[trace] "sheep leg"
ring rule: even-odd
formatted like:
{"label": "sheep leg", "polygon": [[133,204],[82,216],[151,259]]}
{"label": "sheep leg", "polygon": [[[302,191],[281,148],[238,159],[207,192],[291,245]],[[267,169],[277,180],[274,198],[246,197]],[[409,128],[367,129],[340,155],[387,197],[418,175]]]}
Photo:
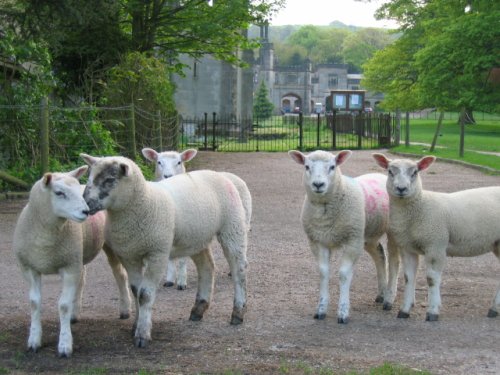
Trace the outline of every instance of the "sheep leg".
{"label": "sheep leg", "polygon": [[[425,256],[428,290],[428,307],[426,315],[426,321],[437,321],[439,317],[439,309],[441,305],[440,288],[442,271],[443,271],[446,259],[446,255],[431,256],[429,255]],[[437,254],[439,251],[430,251],[426,254]]]}
{"label": "sheep leg", "polygon": [[81,309],[83,290],[85,284],[86,272],[86,268],[84,264],[77,286],[77,288],[75,296],[75,300],[73,302],[73,312],[71,318],[71,323],[73,324],[78,322],[79,317]]}
{"label": "sheep leg", "polygon": [[160,249],[156,249],[157,251],[150,254],[143,259],[144,268],[143,276],[139,273],[137,267],[134,269],[133,276],[129,274],[132,284],[136,287],[131,287],[132,291],[135,289],[136,304],[138,311],[136,318],[136,327],[134,337],[134,345],[139,348],[145,348],[151,339],[152,317],[152,308],[155,302],[157,286],[159,285],[164,271],[164,267],[168,260],[168,254]]}
{"label": "sheep leg", "polygon": [[106,244],[104,244],[103,249],[107,257],[108,262],[112,270],[112,272],[118,287],[120,298],[120,319],[128,319],[130,316],[131,303],[131,299],[128,286],[128,278],[127,273],[120,260],[110,247]]}
{"label": "sheep leg", "polygon": [[384,298],[383,307],[384,310],[391,310],[396,296],[397,290],[398,275],[399,271],[400,261],[399,250],[396,244],[392,238],[388,236],[387,248],[388,256],[388,281],[386,290],[384,294]]}
{"label": "sheep leg", "polygon": [[42,331],[41,318],[41,275],[33,270],[29,269],[23,267],[23,274],[29,285],[29,294],[31,314],[31,319],[30,332],[28,340],[28,350],[30,351],[37,352],[41,346]]}
{"label": "sheep leg", "polygon": [[340,289],[337,315],[339,324],[345,324],[349,322],[350,299],[350,286],[352,281],[354,265],[361,253],[357,250],[362,248],[362,243],[358,244],[352,244],[346,246],[341,258],[339,272]]}
{"label": "sheep leg", "polygon": [[165,281],[163,285],[165,287],[171,287],[175,285],[176,277],[177,266],[176,261],[175,259],[169,259],[167,265]]}
{"label": "sheep leg", "polygon": [[410,310],[414,303],[415,299],[416,277],[417,269],[419,261],[419,257],[418,254],[406,251],[402,251],[402,259],[404,271],[405,285],[404,295],[403,300],[403,304],[398,314],[398,318],[408,318]]}
{"label": "sheep leg", "polygon": [[197,268],[198,278],[197,292],[196,296],[195,303],[191,311],[189,320],[193,321],[200,321],[203,317],[204,312],[207,310],[210,304],[214,285],[214,272],[215,266],[211,251],[208,247],[197,254],[191,256]]}
{"label": "sheep leg", "polygon": [[187,259],[186,257],[182,257],[178,259],[178,263],[177,284],[177,289],[180,290],[185,290],[187,286]]}
{"label": "sheep leg", "polygon": [[378,284],[378,293],[376,297],[375,302],[380,303],[384,301],[384,294],[387,287],[387,280],[386,257],[385,252],[383,246],[377,240],[366,243],[365,248],[373,260],[376,268]]}
{"label": "sheep leg", "polygon": [[78,272],[69,272],[65,270],[61,272],[63,284],[62,291],[59,301],[58,308],[59,308],[60,330],[58,348],[58,353],[60,357],[70,357],[72,353],[72,347],[73,341],[71,329],[71,319],[73,312],[73,304],[76,297],[77,290],[81,275],[83,271],[81,268]]}
{"label": "sheep leg", "polygon": [[311,244],[311,250],[315,255],[317,259],[319,268],[320,278],[319,292],[320,296],[315,315],[314,314],[314,319],[322,320],[325,319],[328,308],[330,296],[329,293],[329,283],[330,275],[329,277],[330,267],[330,258],[331,254],[329,249],[325,247],[318,244]]}
{"label": "sheep leg", "polygon": [[[494,299],[492,307],[488,312],[487,316],[491,318],[497,317],[498,316],[498,312],[500,309],[500,283],[497,289],[496,295]],[[499,243],[497,247],[494,252],[494,253],[500,261],[500,245]]]}
{"label": "sheep leg", "polygon": [[246,299],[247,295],[246,282],[247,261],[246,256],[247,243],[246,229],[241,226],[237,232],[227,233],[225,232],[218,236],[219,243],[221,244],[223,251],[229,265],[234,287],[234,301],[230,324],[235,325],[242,324],[246,310]]}

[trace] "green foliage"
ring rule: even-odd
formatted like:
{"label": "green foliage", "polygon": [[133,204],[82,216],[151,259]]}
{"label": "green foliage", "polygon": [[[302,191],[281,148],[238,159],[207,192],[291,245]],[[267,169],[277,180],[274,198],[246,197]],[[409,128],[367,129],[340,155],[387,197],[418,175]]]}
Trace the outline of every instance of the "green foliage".
{"label": "green foliage", "polygon": [[500,18],[500,2],[458,0],[437,0],[426,2],[415,0],[391,0],[383,5],[378,12],[379,17],[396,19],[401,25],[402,37],[389,47],[376,55],[365,66],[365,79],[362,84],[370,89],[383,92],[387,95],[385,101],[385,108],[416,109],[434,107],[444,110],[457,110],[464,108],[468,110],[499,111],[500,90],[489,83],[487,79],[492,68],[500,66],[500,28],[491,26],[496,24]]}
{"label": "green foliage", "polygon": [[159,110],[164,114],[175,114],[175,104],[173,96],[174,88],[169,78],[169,69],[163,61],[155,57],[151,57],[146,54],[137,52],[132,52],[125,56],[120,64],[114,67],[109,71],[108,82],[104,95],[107,103],[113,106],[119,106],[133,104],[138,105],[142,108],[151,112]]}
{"label": "green foliage", "polygon": [[268,96],[268,90],[266,86],[264,81],[262,81],[256,94],[254,101],[253,113],[254,117],[260,120],[264,120],[270,118],[274,109],[274,105],[269,101]]}

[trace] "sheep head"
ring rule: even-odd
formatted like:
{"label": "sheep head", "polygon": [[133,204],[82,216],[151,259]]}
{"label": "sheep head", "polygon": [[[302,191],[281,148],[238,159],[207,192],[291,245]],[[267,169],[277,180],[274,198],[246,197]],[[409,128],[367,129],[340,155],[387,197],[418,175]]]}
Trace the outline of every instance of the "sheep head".
{"label": "sheep head", "polygon": [[341,151],[336,155],[329,152],[319,150],[306,155],[298,151],[292,150],[288,153],[294,161],[304,166],[303,182],[306,190],[309,196],[323,196],[332,191],[335,179],[339,176],[341,176],[340,170],[337,168],[341,165],[351,156],[352,152],[348,150]]}
{"label": "sheep head", "polygon": [[144,148],[142,151],[143,156],[147,159],[156,163],[155,172],[155,176],[158,181],[164,179],[186,172],[184,163],[193,159],[197,155],[197,150],[193,149],[188,149],[180,153],[175,151],[167,151],[159,153],[150,148]]}
{"label": "sheep head", "polygon": [[82,196],[81,188],[79,180],[86,172],[89,167],[83,166],[66,173],[46,173],[40,181],[41,190],[46,194],[49,194],[49,198],[52,208],[53,213],[58,217],[72,220],[78,222],[82,222],[88,217],[89,211],[88,206]]}
{"label": "sheep head", "polygon": [[129,159],[122,157],[95,157],[85,154],[79,154],[90,167],[90,172],[88,182],[85,188],[83,196],[89,207],[90,213],[92,215],[101,210],[107,209],[111,207],[116,207],[119,201],[122,205],[126,203],[125,199],[115,199],[119,196],[126,197],[127,184],[123,182],[135,174],[140,174],[140,170],[134,173],[133,168],[134,163]]}
{"label": "sheep head", "polygon": [[434,156],[426,156],[417,161],[415,161],[408,159],[388,159],[385,155],[376,153],[373,156],[377,164],[388,171],[387,188],[388,194],[394,197],[401,198],[410,198],[421,192],[422,187],[419,172],[427,169],[436,159]]}

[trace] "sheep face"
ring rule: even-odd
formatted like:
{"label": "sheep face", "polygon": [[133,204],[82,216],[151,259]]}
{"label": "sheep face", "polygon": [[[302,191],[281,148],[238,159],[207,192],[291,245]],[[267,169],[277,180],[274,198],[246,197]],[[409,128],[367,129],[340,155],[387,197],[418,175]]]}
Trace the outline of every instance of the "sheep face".
{"label": "sheep face", "polygon": [[414,196],[420,192],[422,188],[419,176],[419,172],[428,168],[435,160],[435,156],[427,156],[415,162],[415,161],[407,159],[398,159],[392,160],[385,157],[385,155],[379,154],[372,154],[378,165],[382,167],[388,171],[387,188],[388,194],[398,198],[409,198]]}
{"label": "sheep face", "polygon": [[115,201],[115,197],[121,194],[119,187],[122,179],[130,176],[130,166],[120,158],[97,158],[84,154],[79,155],[91,166],[88,182],[83,193],[83,197],[88,205],[91,216],[99,211],[112,207]]}
{"label": "sheep face", "polygon": [[320,196],[325,195],[332,191],[334,179],[337,173],[337,167],[344,163],[350,156],[353,153],[347,149],[338,153],[336,156],[328,152],[322,151],[315,151],[307,155],[304,154],[298,151],[289,151],[289,154],[294,161],[304,166],[303,182],[308,194],[314,196]]}
{"label": "sheep face", "polygon": [[78,222],[82,222],[89,216],[89,209],[85,201],[82,196],[81,187],[78,180],[87,170],[87,166],[83,166],[73,171],[66,173],[46,173],[41,181],[42,190],[50,195],[50,200],[53,212],[56,216]]}
{"label": "sheep face", "polygon": [[144,148],[142,152],[145,158],[156,163],[155,174],[157,181],[171,177],[178,174],[185,173],[185,169],[184,162],[189,161],[195,157],[197,152],[195,149],[188,149],[180,153],[173,151],[168,151],[159,153],[152,149],[148,148]]}

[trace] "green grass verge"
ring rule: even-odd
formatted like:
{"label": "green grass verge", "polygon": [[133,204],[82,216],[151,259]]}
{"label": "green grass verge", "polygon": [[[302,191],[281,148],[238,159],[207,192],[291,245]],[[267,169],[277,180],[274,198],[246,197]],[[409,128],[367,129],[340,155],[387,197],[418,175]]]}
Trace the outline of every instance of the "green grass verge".
{"label": "green grass verge", "polygon": [[[479,153],[481,152],[500,153],[500,122],[488,120],[480,121],[474,125],[467,125],[465,132],[465,148],[464,157],[459,157],[460,128],[456,121],[449,120],[444,121],[436,143],[436,147],[432,154],[440,158],[456,160],[476,165],[483,166],[494,169],[500,173],[500,156]],[[432,142],[437,124],[437,120],[410,120],[410,141],[411,145],[407,147],[403,145],[397,147],[391,148],[392,151],[420,155],[427,155],[431,154],[429,149]],[[403,128],[402,141],[404,143],[405,136]]]}

